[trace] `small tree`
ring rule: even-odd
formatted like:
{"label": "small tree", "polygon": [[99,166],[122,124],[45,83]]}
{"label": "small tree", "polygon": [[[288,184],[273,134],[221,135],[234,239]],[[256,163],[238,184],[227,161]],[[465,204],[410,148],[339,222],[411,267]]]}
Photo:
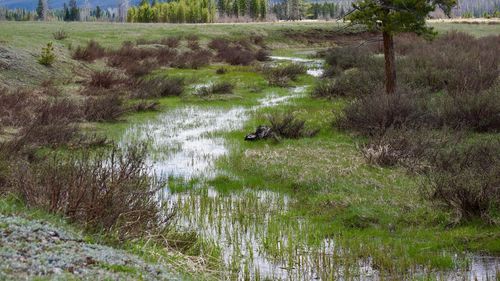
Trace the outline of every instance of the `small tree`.
{"label": "small tree", "polygon": [[39,63],[46,66],[51,66],[55,60],[54,48],[53,47],[52,42],[48,42],[45,48],[43,46],[41,54],[38,60]]}
{"label": "small tree", "polygon": [[363,24],[372,29],[381,30],[383,38],[386,80],[385,85],[387,94],[393,94],[396,90],[396,72],[395,63],[394,42],[393,38],[394,34],[401,32],[410,32],[429,37],[435,34],[431,27],[426,26],[426,19],[429,13],[439,7],[444,11],[446,15],[449,15],[452,7],[456,4],[456,0],[360,0],[353,4],[354,11],[347,17],[354,23]]}

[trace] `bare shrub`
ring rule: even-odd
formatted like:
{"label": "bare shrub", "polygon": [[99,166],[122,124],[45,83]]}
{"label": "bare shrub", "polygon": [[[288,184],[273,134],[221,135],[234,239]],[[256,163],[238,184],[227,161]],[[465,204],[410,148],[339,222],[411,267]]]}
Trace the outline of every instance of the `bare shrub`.
{"label": "bare shrub", "polygon": [[18,161],[13,167],[9,181],[10,192],[21,194],[22,198],[30,207],[41,208],[48,211],[61,214],[75,222],[80,223],[89,230],[115,232],[123,239],[136,237],[165,223],[169,216],[164,216],[155,200],[154,192],[161,186],[148,175],[145,160],[145,147],[140,145],[128,147],[122,150],[115,148],[110,152],[102,151],[95,153],[83,151],[69,155],[55,152],[39,162],[31,163],[24,161]]}
{"label": "bare shrub", "polygon": [[12,89],[4,87],[0,87],[0,125],[7,126],[20,126],[29,124],[33,117],[33,113],[34,109],[40,101],[39,97],[34,94],[33,92],[26,89]]}
{"label": "bare shrub", "polygon": [[230,42],[230,41],[224,38],[214,38],[209,42],[208,47],[212,49],[217,51],[226,49],[229,46]]}
{"label": "bare shrub", "polygon": [[63,99],[46,100],[42,102],[34,108],[34,115],[29,124],[28,124],[21,129],[19,136],[17,140],[17,145],[20,146],[25,144],[48,145],[54,146],[66,143],[72,139],[76,134],[78,130],[74,123],[80,120],[82,115],[78,105],[73,101],[67,98]]}
{"label": "bare shrub", "polygon": [[151,79],[143,79],[138,82],[137,90],[133,97],[138,98],[155,98],[171,96],[179,96],[183,93],[185,84],[184,78],[172,77],[156,77]]}
{"label": "bare shrub", "polygon": [[197,90],[197,95],[202,96],[207,96],[215,94],[232,94],[234,89],[234,84],[227,82],[222,81],[224,82],[219,82],[211,84],[212,85],[202,87]]}
{"label": "bare shrub", "polygon": [[324,79],[317,83],[312,93],[316,97],[334,98],[337,97],[361,97],[369,95],[383,88],[383,80],[382,76],[383,72],[375,71],[360,71],[357,67],[343,72],[333,79]]}
{"label": "bare shrub", "polygon": [[170,48],[178,48],[180,44],[180,38],[178,37],[169,37],[161,40],[161,43],[169,47]]}
{"label": "bare shrub", "polygon": [[144,76],[148,74],[152,71],[157,68],[157,64],[156,61],[152,60],[144,60],[140,61],[130,61],[126,62],[129,64],[124,65],[125,70],[127,74],[135,78],[138,78]]}
{"label": "bare shrub", "polygon": [[185,38],[186,40],[191,41],[197,41],[199,40],[199,36],[194,34],[188,34],[190,35],[186,35]]}
{"label": "bare shrub", "polygon": [[295,139],[305,137],[312,137],[316,135],[320,130],[315,130],[307,129],[305,125],[305,121],[297,119],[295,115],[291,113],[273,113],[275,114],[270,114],[266,117],[271,125],[271,129],[272,133],[278,137]]}
{"label": "bare shrub", "polygon": [[247,65],[251,63],[251,62],[255,60],[255,55],[251,51],[243,49],[237,46],[235,47],[229,47],[223,51],[218,53],[218,57],[222,59],[224,61],[232,65]]}
{"label": "bare shrub", "polygon": [[344,108],[344,115],[338,121],[337,125],[342,128],[346,129],[350,129],[366,135],[381,135],[391,128],[402,128],[415,126],[424,115],[424,106],[421,99],[416,94],[410,93],[405,94],[401,93],[392,95],[388,95],[384,93],[377,93],[354,101]]}
{"label": "bare shrub", "polygon": [[136,47],[133,43],[129,41],[125,41],[119,49],[108,52],[108,56],[107,65],[114,67],[119,67],[125,69],[134,68],[137,63],[147,59],[155,57],[156,53],[155,49],[148,48]]}
{"label": "bare shrub", "polygon": [[452,140],[457,141],[462,138],[461,134],[455,133],[451,133],[447,131],[439,131],[426,128],[418,129],[399,129],[393,130],[389,129],[382,135],[377,136],[371,139],[366,145],[362,146],[361,150],[364,157],[368,163],[383,166],[391,166],[400,165],[413,172],[428,172],[431,166],[428,158],[434,151],[450,144]]}
{"label": "bare shrub", "polygon": [[177,52],[175,49],[167,48],[161,48],[157,50],[156,54],[156,58],[159,64],[164,66],[168,66],[175,62],[175,61],[177,57]]}
{"label": "bare shrub", "polygon": [[271,59],[269,58],[270,54],[271,53],[264,49],[260,49],[256,52],[255,57],[255,59],[258,61],[268,61]]}
{"label": "bare shrub", "polygon": [[420,45],[407,51],[407,58],[400,75],[401,79],[404,83],[421,82],[414,85],[420,87],[426,87],[436,91],[439,90],[446,90],[451,94],[466,92],[479,92],[488,89],[493,85],[500,74],[500,70],[498,66],[500,63],[500,52],[491,46],[500,44],[500,36],[492,36],[477,39],[468,34],[456,32],[450,32],[429,43]]}
{"label": "bare shrub", "polygon": [[119,82],[119,79],[118,79],[113,71],[105,70],[103,71],[96,71],[91,74],[91,78],[89,82],[89,86],[99,88],[104,88],[108,89],[112,87],[115,83]]}
{"label": "bare shrub", "polygon": [[173,65],[173,66],[181,68],[188,68],[197,69],[200,67],[208,65],[210,62],[212,57],[212,53],[208,50],[202,49],[198,49],[200,50],[193,51],[189,51],[185,52],[178,56],[177,60],[176,61]]}
{"label": "bare shrub", "polygon": [[500,132],[500,81],[496,85],[487,90],[479,92],[464,92],[453,95],[447,94],[440,98],[435,110],[436,119],[443,125],[455,128],[468,128],[479,132],[492,131]]}
{"label": "bare shrub", "polygon": [[495,224],[500,224],[500,217],[498,211],[500,208],[500,140],[479,140],[475,142],[452,146],[448,148],[437,151],[431,159],[434,169],[430,177],[432,184],[428,190],[427,197],[442,203],[449,208],[455,211],[457,215],[456,221],[465,220],[477,217],[480,217],[487,222]]}
{"label": "bare shrub", "polygon": [[[326,52],[325,61],[328,66],[327,68],[338,68],[344,70],[360,66],[371,59],[370,57],[373,53],[366,48],[360,47],[341,47],[339,48],[334,48],[330,49]],[[335,73],[334,70],[330,72]],[[330,73],[328,70],[325,72]]]}
{"label": "bare shrub", "polygon": [[123,106],[123,100],[117,95],[106,95],[104,96],[94,97],[90,97],[85,100],[83,107],[83,113],[86,120],[91,121],[115,121],[128,110]]}
{"label": "bare shrub", "polygon": [[294,81],[299,77],[297,76],[306,73],[306,67],[299,64],[291,64],[281,65],[274,67],[264,67],[263,72],[270,85],[281,86],[287,86],[290,81]]}
{"label": "bare shrub", "polygon": [[78,46],[76,50],[73,53],[72,57],[77,60],[81,60],[89,62],[91,62],[97,59],[104,57],[106,53],[105,49],[97,42],[93,40],[92,40],[87,43],[86,47]]}
{"label": "bare shrub", "polygon": [[194,50],[192,51],[199,50],[201,48],[199,44],[199,41],[195,40],[190,40],[189,42],[188,40],[188,45],[187,45],[189,49]]}
{"label": "bare shrub", "polygon": [[[233,42],[223,38],[216,38],[211,41],[208,46],[212,49],[217,51],[217,58],[221,61],[228,63],[232,65],[247,65],[256,60],[256,53],[249,41],[243,40]],[[260,58],[264,59],[264,54],[260,54]]]}

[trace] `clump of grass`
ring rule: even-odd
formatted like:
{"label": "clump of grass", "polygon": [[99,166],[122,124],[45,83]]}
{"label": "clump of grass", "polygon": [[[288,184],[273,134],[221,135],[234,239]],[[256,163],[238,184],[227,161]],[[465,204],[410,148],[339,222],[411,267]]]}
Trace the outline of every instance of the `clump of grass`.
{"label": "clump of grass", "polygon": [[72,57],[77,60],[81,60],[89,62],[91,62],[97,59],[104,57],[106,53],[105,49],[97,42],[93,40],[90,40],[85,47],[79,46],[77,48],[73,53]]}
{"label": "clump of grass", "polygon": [[151,79],[143,79],[138,82],[137,91],[133,96],[137,98],[155,98],[171,96],[179,96],[184,92],[185,82],[184,78],[174,77],[162,77],[158,76]]}
{"label": "clump of grass", "polygon": [[68,33],[61,29],[62,30],[59,30],[53,33],[53,36],[55,40],[63,40],[68,38],[69,37]]}
{"label": "clump of grass", "polygon": [[226,74],[228,70],[226,69],[228,68],[223,67],[219,67],[218,69],[217,67],[216,74],[217,74],[221,75]]}
{"label": "clump of grass", "polygon": [[233,84],[229,82],[222,81],[224,82],[217,82],[210,85],[201,87],[198,89],[196,94],[200,96],[208,96],[216,94],[232,94],[234,89],[234,84]]}
{"label": "clump of grass", "polygon": [[294,64],[290,64],[282,65],[274,67],[265,67],[263,70],[264,74],[270,85],[283,87],[287,86],[292,81],[296,81],[299,75],[305,74],[307,70],[305,66],[298,64]]}
{"label": "clump of grass", "polygon": [[278,137],[296,139],[306,137],[313,137],[320,131],[316,129],[307,129],[305,125],[305,121],[299,119],[292,113],[274,113],[268,115],[267,119],[270,124],[271,132]]}

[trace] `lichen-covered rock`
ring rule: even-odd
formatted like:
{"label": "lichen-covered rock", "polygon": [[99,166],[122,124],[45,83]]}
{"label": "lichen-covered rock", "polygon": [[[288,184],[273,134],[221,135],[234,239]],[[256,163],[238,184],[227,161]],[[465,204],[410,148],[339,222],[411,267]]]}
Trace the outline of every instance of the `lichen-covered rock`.
{"label": "lichen-covered rock", "polygon": [[31,220],[14,216],[0,216],[0,280],[29,280],[41,277],[48,280],[162,280],[179,280],[174,274],[169,273],[169,269],[162,265],[148,263],[139,257],[130,254],[124,251],[105,246],[85,242],[80,235],[72,233],[43,221]]}

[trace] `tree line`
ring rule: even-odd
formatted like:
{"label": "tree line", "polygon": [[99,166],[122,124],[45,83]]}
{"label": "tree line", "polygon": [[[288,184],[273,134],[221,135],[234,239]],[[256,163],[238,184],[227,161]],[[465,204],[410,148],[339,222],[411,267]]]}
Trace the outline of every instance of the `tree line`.
{"label": "tree line", "polygon": [[[139,22],[202,23],[216,22],[218,18],[238,18],[242,17],[258,21],[273,18],[281,20],[324,19],[340,18],[353,9],[350,1],[303,2],[305,0],[285,0],[274,2],[267,0],[173,0],[165,2],[142,0],[139,5],[129,8],[120,4],[117,11],[101,9],[98,5],[94,8],[86,7],[78,7],[76,0],[70,0],[60,9],[48,10],[47,0],[39,0],[35,11],[24,9],[12,9],[0,8],[0,20],[21,21],[46,20],[81,21],[120,21]],[[500,0],[459,0],[457,5],[450,13],[455,16],[470,17],[500,17]]]}
{"label": "tree line", "polygon": [[139,5],[128,9],[127,18],[127,22],[158,22],[181,23],[209,23],[215,21],[216,11],[216,6],[213,0],[180,0],[169,2],[165,2],[161,3],[156,0],[152,0],[151,4],[148,0],[142,0]]}
{"label": "tree line", "polygon": [[217,17],[247,17],[253,20],[261,20],[266,19],[268,7],[267,0],[179,0],[161,3],[156,0],[151,1],[143,0],[139,5],[128,10],[127,21],[132,22],[161,22],[182,23],[186,22],[191,23],[206,23],[215,22]]}
{"label": "tree line", "polygon": [[271,6],[270,11],[275,15],[277,19],[282,20],[291,20],[314,19],[335,19],[344,16],[345,12],[349,10],[349,7],[345,7],[345,5],[338,3],[331,2],[315,3],[305,3],[300,0],[287,0],[289,1],[280,2],[275,4]]}

